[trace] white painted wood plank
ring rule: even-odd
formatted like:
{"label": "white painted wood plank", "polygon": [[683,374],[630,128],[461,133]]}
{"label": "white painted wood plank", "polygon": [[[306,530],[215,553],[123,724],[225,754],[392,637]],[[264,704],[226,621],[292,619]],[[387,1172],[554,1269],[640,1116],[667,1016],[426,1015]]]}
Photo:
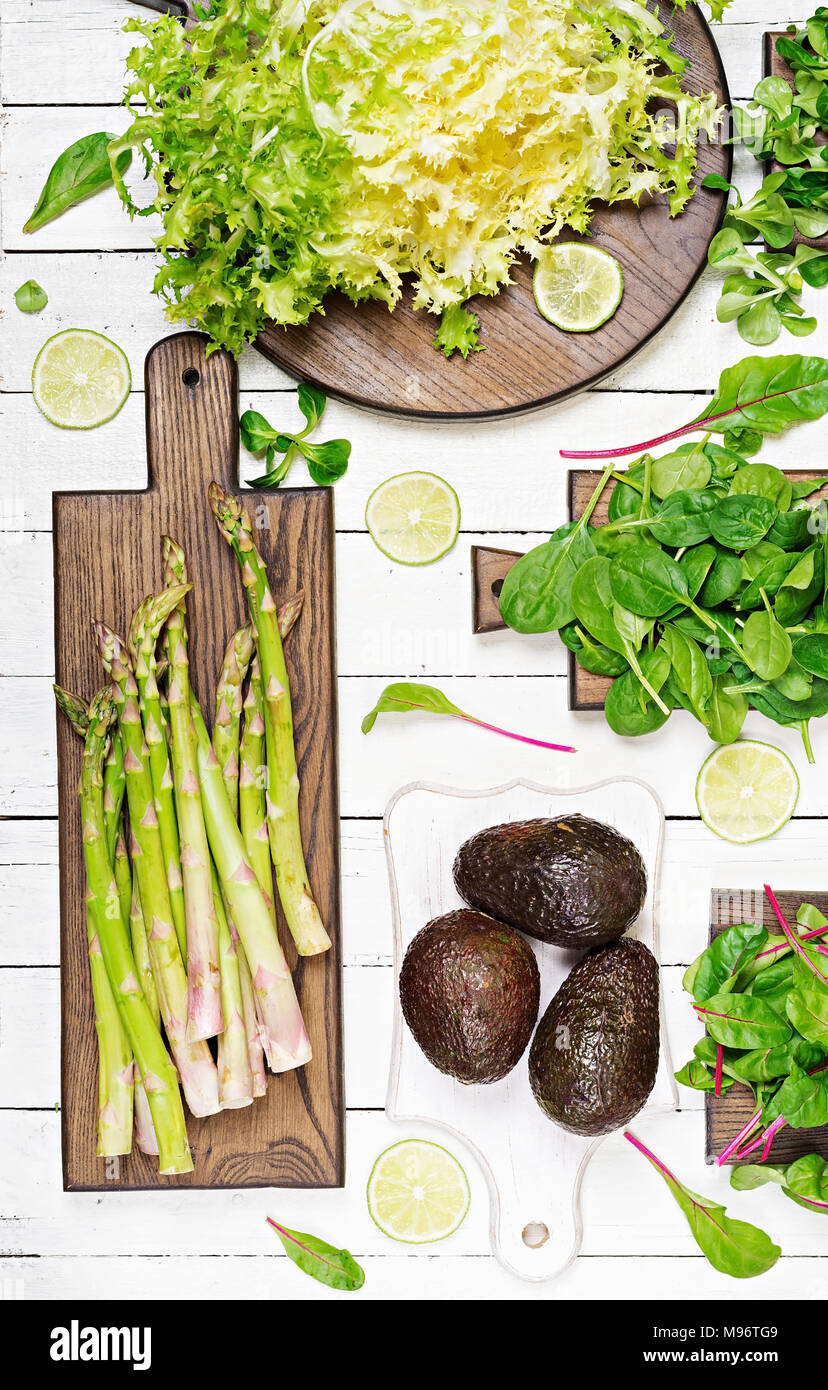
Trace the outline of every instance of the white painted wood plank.
{"label": "white painted wood plank", "polygon": [[[63,0],[4,0],[2,77],[5,100],[11,104],[36,104],[44,100],[72,103],[81,100],[103,103],[119,103],[124,86],[124,59],[137,38],[120,33],[123,20],[137,13],[125,0],[86,0],[81,10],[70,10]],[[713,31],[727,69],[733,97],[747,98],[761,72],[761,32],[770,26],[783,27],[789,19],[781,19],[777,0],[739,0],[729,8],[727,23],[714,26]]]}
{"label": "white painted wood plank", "polygon": [[[349,1112],[347,1120],[347,1187],[342,1191],[284,1190],[205,1191],[62,1193],[60,1179],[60,1120],[55,1112],[7,1111],[0,1113],[0,1201],[3,1213],[3,1256],[70,1256],[78,1252],[101,1258],[122,1252],[126,1233],[133,1256],[167,1255],[254,1256],[270,1249],[270,1236],[263,1222],[266,1213],[292,1227],[326,1235],[356,1254],[392,1256],[395,1252],[367,1214],[364,1192],[373,1162],[382,1149],[408,1136],[444,1141],[443,1133],[429,1125],[391,1122],[382,1112]],[[688,1227],[665,1186],[619,1133],[608,1137],[589,1165],[583,1186],[584,1257],[694,1255],[698,1252]],[[702,1115],[687,1112],[633,1123],[633,1129],[692,1189],[726,1206],[730,1214],[766,1228],[789,1258],[824,1255],[824,1234],[817,1219],[773,1190],[736,1194],[729,1185],[729,1172],[705,1165]],[[444,1257],[489,1255],[488,1192],[476,1159],[458,1139],[446,1141],[465,1166],[472,1190],[468,1219],[444,1247]]]}
{"label": "white painted wood plank", "polygon": [[[567,519],[566,488],[569,462],[559,457],[559,449],[596,449],[635,444],[695,419],[708,403],[705,395],[676,391],[663,394],[598,392],[581,396],[527,416],[496,421],[434,424],[375,415],[332,401],[327,408],[322,437],[348,437],[354,445],[349,470],[334,492],[337,529],[363,531],[365,506],[372,489],[395,472],[420,469],[439,473],[455,486],[460,498],[463,531],[518,533],[531,526],[533,535],[549,533]],[[143,397],[134,393],[114,420],[90,432],[58,431],[38,412],[29,395],[0,395],[0,437],[13,441],[14,469],[5,469],[0,484],[0,530],[51,529],[51,491],[130,489],[146,487]],[[820,424],[805,424],[765,443],[762,458],[781,467],[822,466]],[[247,390],[241,394],[241,409],[256,408],[281,426],[291,424],[276,408],[285,397]],[[308,478],[297,464],[289,477],[292,486],[303,486]],[[255,476],[256,461],[242,459],[241,477]],[[681,386],[681,365],[670,380]]]}
{"label": "white painted wood plank", "polygon": [[[440,686],[454,703],[486,722],[578,748],[577,755],[562,754],[517,743],[464,723],[423,714],[380,717],[369,737],[361,734],[361,722],[386,682],[381,678],[341,678],[339,682],[340,810],[345,817],[380,815],[393,793],[401,786],[418,779],[467,788],[492,787],[517,777],[560,787],[586,785],[627,769],[654,787],[670,816],[697,816],[694,789],[697,771],[713,747],[703,727],[679,710],[661,730],[627,744],[610,731],[601,713],[573,713],[567,709],[567,681],[562,677],[485,677],[441,678]],[[56,811],[53,696],[48,678],[0,678],[0,727],[16,731],[0,769],[0,815],[52,816]],[[798,731],[777,727],[752,710],[744,727],[745,736],[773,741],[793,758],[800,777],[799,816],[807,817],[828,815],[828,788],[818,760],[825,757],[826,732],[817,721],[811,731],[818,764],[807,766]],[[779,833],[778,844],[797,832],[795,821]]]}
{"label": "white painted wood plank", "polygon": [[[782,836],[746,847],[731,846],[711,834],[699,820],[667,822],[658,907],[663,964],[685,967],[704,945],[711,888],[759,888],[766,879],[783,890],[824,890],[826,827],[822,820],[795,820]],[[59,964],[57,824],[53,821],[0,821],[0,966],[55,966]],[[343,960],[346,965],[388,965],[392,959],[392,937],[382,825],[380,819],[342,821]],[[683,1062],[697,1034],[692,1031],[675,1033],[676,1064]],[[695,1022],[687,1015],[688,1028]]]}
{"label": "white painted wood plank", "polygon": [[[155,261],[151,252],[123,252],[108,254],[93,251],[66,253],[59,257],[38,253],[36,236],[27,252],[7,257],[0,265],[0,302],[10,305],[9,313],[0,320],[0,358],[4,390],[29,392],[33,359],[48,336],[69,327],[86,326],[114,338],[127,354],[133,370],[133,390],[143,390],[143,357],[155,341],[175,330],[152,291]],[[664,331],[619,371],[606,378],[601,390],[664,390],[677,384],[665,374],[664,353],[667,334],[682,344],[681,385],[684,389],[711,390],[721,370],[748,351],[732,325],[716,324],[715,309],[723,277],[709,268]],[[292,379],[254,350],[246,349],[239,362],[241,391],[293,389]],[[22,315],[10,306],[14,289],[32,277],[49,293],[49,305],[38,315]],[[828,325],[823,321],[808,342],[808,352],[828,355]],[[819,313],[820,291],[806,288],[802,301],[807,312]],[[271,409],[287,415],[284,423],[289,423],[291,406],[275,402]]]}
{"label": "white painted wood plank", "polygon": [[[3,1045],[0,1049],[0,1108],[52,1107],[60,1101],[59,1057],[59,971],[40,967],[0,970],[0,1011]],[[384,1104],[391,1033],[392,973],[388,966],[370,967],[345,967],[343,974],[343,1011],[345,1023],[345,1083],[347,1103],[351,1108],[381,1108]]]}
{"label": "white painted wood plank", "polygon": [[[735,1291],[733,1280],[712,1270],[701,1257],[620,1259],[580,1258],[561,1278],[549,1284],[530,1284],[514,1279],[489,1256],[469,1258],[430,1254],[401,1255],[395,1251],[391,1256],[365,1258],[366,1284],[359,1293],[346,1296],[350,1299],[411,1302],[514,1301],[518,1303],[619,1300],[708,1300],[727,1303],[760,1300],[824,1300],[828,1291],[828,1272],[823,1258],[784,1259],[760,1279],[740,1281]],[[227,1257],[218,1259],[93,1257],[0,1260],[0,1283],[10,1291],[6,1296],[41,1300],[114,1299],[215,1299],[216,1288],[232,1289],[234,1300],[255,1301],[301,1300],[307,1302],[342,1300],[343,1296],[304,1277],[282,1255],[249,1258]],[[336,1243],[336,1231],[327,1227],[325,1233]]]}
{"label": "white painted wood plank", "polygon": [[[392,673],[417,679],[425,674],[511,675],[516,669],[525,675],[565,675],[567,657],[557,636],[541,635],[527,637],[508,631],[477,636],[472,633],[471,598],[471,546],[491,542],[489,533],[463,533],[451,553],[435,564],[416,569],[391,563],[364,532],[339,535],[336,557],[339,674],[351,676]],[[0,550],[0,587],[4,596],[3,624],[0,630],[0,671],[7,676],[52,675],[54,670],[52,539],[48,532],[13,532]],[[506,534],[494,537],[499,547],[521,551],[545,537]],[[123,630],[129,615],[113,613],[105,617]],[[205,526],[214,524],[205,507]]]}

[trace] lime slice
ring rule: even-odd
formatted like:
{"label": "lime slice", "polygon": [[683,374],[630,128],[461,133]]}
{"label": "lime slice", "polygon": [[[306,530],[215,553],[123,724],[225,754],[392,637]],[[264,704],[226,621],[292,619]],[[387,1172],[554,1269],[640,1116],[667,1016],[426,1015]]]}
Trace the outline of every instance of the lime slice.
{"label": "lime slice", "polygon": [[596,330],[614,315],[621,301],[624,285],[622,268],[615,258],[591,244],[578,242],[569,242],[543,249],[536,263],[533,281],[534,297],[540,313],[555,326],[568,332],[590,332]]}
{"label": "lime slice", "polygon": [[365,516],[368,531],[378,548],[392,560],[409,565],[429,564],[446,554],[456,542],[460,523],[460,505],[456,492],[444,479],[427,472],[411,472],[392,477],[378,486],[368,499]]}
{"label": "lime slice", "polygon": [[376,1161],[368,1181],[367,1196],[369,1212],[378,1227],[393,1240],[409,1243],[425,1243],[441,1240],[452,1234],[464,1220],[469,1207],[470,1195],[467,1177],[458,1160],[442,1146],[424,1140],[405,1140],[385,1150]]}
{"label": "lime slice", "polygon": [[122,350],[105,336],[90,330],[68,329],[48,339],[35,360],[32,375],[34,398],[39,410],[54,424],[64,428],[87,429],[100,425],[114,416],[122,407],[130,391],[131,377],[128,361]]}
{"label": "lime slice", "polygon": [[775,746],[751,740],[739,740],[717,748],[703,764],[696,784],[696,796],[699,812],[706,825],[720,837],[732,843],[744,844],[773,835],[787,823],[795,809],[799,792],[799,779],[788,756]]}

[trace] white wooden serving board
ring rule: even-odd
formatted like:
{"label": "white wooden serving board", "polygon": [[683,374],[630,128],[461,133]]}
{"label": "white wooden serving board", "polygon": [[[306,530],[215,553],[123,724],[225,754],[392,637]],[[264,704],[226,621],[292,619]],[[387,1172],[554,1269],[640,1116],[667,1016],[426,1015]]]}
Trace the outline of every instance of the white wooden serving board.
{"label": "white wooden serving board", "polygon": [[[490,1085],[465,1086],[432,1068],[414,1041],[402,1017],[397,984],[403,955],[412,937],[430,920],[462,904],[453,884],[452,864],[460,843],[482,828],[502,823],[578,812],[611,825],[635,842],[647,867],[648,891],[643,910],[632,932],[660,958],[655,906],[657,900],[664,818],[660,800],[651,788],[636,779],[618,777],[579,789],[555,790],[519,780],[490,790],[466,791],[425,783],[404,786],[392,799],[385,814],[385,838],[394,923],[395,991],[394,1033],[386,1110],[391,1120],[433,1123],[465,1143],[481,1165],[490,1191],[490,1234],[494,1255],[511,1272],[532,1282],[550,1279],[566,1268],[579,1252],[582,1236],[580,1189],[585,1170],[601,1139],[576,1136],[549,1122],[536,1103],[529,1086],[526,1054],[506,1079]],[[531,940],[541,973],[541,1015],[580,954]],[[656,1084],[643,1114],[676,1109],[677,1096],[662,1019],[661,1046]]]}

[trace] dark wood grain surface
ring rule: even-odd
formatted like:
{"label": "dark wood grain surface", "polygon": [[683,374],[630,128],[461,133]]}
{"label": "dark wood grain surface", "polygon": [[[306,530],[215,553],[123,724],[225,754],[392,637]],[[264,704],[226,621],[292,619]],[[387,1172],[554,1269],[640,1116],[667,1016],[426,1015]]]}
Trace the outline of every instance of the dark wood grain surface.
{"label": "dark wood grain surface", "polygon": [[[789,65],[776,51],[776,41],[787,34],[785,30],[765,32],[763,48],[763,68],[765,76],[780,76],[793,88],[795,87],[794,75]],[[812,239],[802,236],[799,232],[795,232],[791,245],[802,243],[822,249],[828,249],[828,234],[822,237]],[[818,144],[828,143],[828,135],[818,130],[815,139]],[[783,166],[772,160],[767,168],[767,172],[781,170]]]}
{"label": "dark wood grain surface", "polygon": [[[712,1164],[755,1112],[752,1093],[748,1087],[736,1083],[720,1097],[706,1095],[706,1160]],[[711,941],[729,925],[743,923],[760,923],[774,936],[782,936],[775,914],[762,890],[715,890],[711,892],[710,933]],[[786,1125],[778,1132],[768,1161],[777,1164],[789,1163],[806,1154],[817,1153],[828,1159],[828,1126],[799,1130]],[[786,920],[793,923],[803,901],[810,902],[828,916],[828,893],[781,891],[775,894]],[[759,1162],[761,1149],[748,1156],[745,1162]]]}
{"label": "dark wood grain surface", "polygon": [[[279,366],[335,396],[369,408],[422,417],[481,417],[529,409],[567,396],[595,383],[629,359],[669,320],[705,266],[707,246],[719,225],[727,197],[723,193],[699,190],[681,216],[671,220],[665,199],[642,199],[639,209],[628,203],[597,209],[592,228],[595,243],[620,259],[625,277],[625,293],[617,314],[593,334],[566,334],[546,322],[538,312],[532,295],[531,266],[524,258],[515,268],[513,285],[494,298],[477,297],[470,304],[481,320],[480,339],[487,349],[464,360],[457,352],[449,361],[431,343],[438,321],[434,315],[413,311],[407,294],[392,313],[378,301],[352,305],[342,294],[326,299],[325,316],[315,315],[307,326],[286,328],[267,324],[255,345]],[[696,5],[683,14],[662,3],[669,29],[674,30],[678,51],[690,61],[684,81],[689,90],[715,91],[721,104],[730,104],[725,74],[711,33]],[[730,177],[732,154],[730,146],[704,141],[700,146],[698,181],[711,172]]]}
{"label": "dark wood grain surface", "polygon": [[[475,546],[472,550],[472,627],[475,634],[506,628],[499,613],[498,597],[504,578],[520,556],[518,552]],[[569,708],[576,710],[601,710],[612,679],[586,672],[577,662],[574,654],[570,652],[568,658],[569,684]],[[569,519],[579,518],[602,476],[599,471],[570,470],[568,475]],[[610,498],[616,484],[612,479],[605,489],[594,510],[590,524],[597,527],[607,523]],[[784,470],[791,480],[823,477],[822,469],[803,470]],[[828,485],[813,493],[813,500],[828,498]]]}
{"label": "dark wood grain surface", "polygon": [[[136,1152],[112,1165],[96,1158],[96,1052],[84,909],[84,873],[77,793],[82,744],[61,715],[57,717],[60,832],[62,1036],[62,1123],[64,1186],[69,1189],[217,1186],[340,1186],[344,1179],[343,1090],[333,556],[334,529],[332,488],[245,495],[276,595],[285,598],[301,587],[306,595],[303,613],[285,648],[292,690],[301,783],[300,810],[312,887],[334,945],[329,953],[299,961],[282,920],[280,928],[313,1047],[313,1059],[305,1068],[268,1078],[267,1095],[246,1108],[188,1122],[196,1170],[191,1175],[160,1178],[154,1161]],[[102,617],[123,633],[139,600],[162,587],[161,536],[168,532],[186,547],[194,590],[189,600],[191,677],[209,719],[225,643],[247,616],[236,561],[216,527],[207,500],[207,485],[214,478],[238,492],[237,372],[232,358],[221,352],[205,358],[206,336],[185,332],[164,339],[148,353],[145,370],[148,486],[145,492],[54,494],[55,673],[59,683],[88,697],[106,682],[89,624]]]}

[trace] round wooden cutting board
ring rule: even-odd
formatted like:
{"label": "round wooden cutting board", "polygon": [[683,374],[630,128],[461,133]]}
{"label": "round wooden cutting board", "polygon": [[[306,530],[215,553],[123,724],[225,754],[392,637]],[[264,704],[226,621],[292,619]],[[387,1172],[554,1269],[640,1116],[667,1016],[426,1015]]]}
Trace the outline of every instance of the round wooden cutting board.
{"label": "round wooden cutting board", "polygon": [[[705,265],[708,244],[720,224],[727,195],[699,189],[680,218],[671,219],[665,200],[598,210],[593,221],[594,242],[617,257],[623,266],[626,288],[619,311],[605,326],[590,334],[566,334],[546,322],[537,311],[532,294],[531,265],[525,259],[514,268],[514,284],[494,298],[479,297],[469,302],[481,321],[480,340],[486,348],[464,361],[458,352],[449,360],[431,343],[438,321],[434,315],[413,310],[405,297],[391,314],[385,305],[375,301],[354,306],[343,295],[331,295],[324,316],[315,315],[307,326],[285,329],[269,322],[255,342],[264,355],[295,376],[317,385],[331,395],[364,407],[425,418],[485,417],[530,409],[559,399],[590,386],[623,364],[661,329],[685,297]],[[684,14],[676,11],[671,20],[678,49],[692,64],[683,79],[686,87],[716,92],[721,104],[729,104],[726,76],[713,37],[701,13],[693,6]],[[702,143],[697,180],[712,172],[730,177],[732,155],[730,145]]]}

